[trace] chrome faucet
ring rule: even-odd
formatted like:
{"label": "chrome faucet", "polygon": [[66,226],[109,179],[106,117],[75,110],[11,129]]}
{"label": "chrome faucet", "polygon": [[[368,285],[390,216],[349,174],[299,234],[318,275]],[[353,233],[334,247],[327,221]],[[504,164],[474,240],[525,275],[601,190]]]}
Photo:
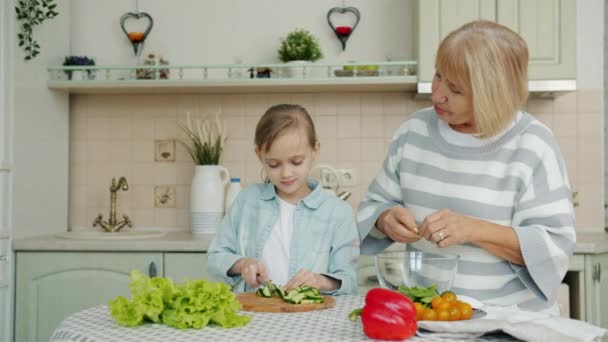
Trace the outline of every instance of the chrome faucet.
{"label": "chrome faucet", "polygon": [[122,214],[123,220],[118,222],[116,218],[116,211],[117,191],[119,190],[128,191],[128,185],[125,177],[121,177],[117,183],[114,177],[112,180],[112,183],[110,187],[111,197],[111,206],[109,218],[109,221],[105,222],[102,218],[104,216],[100,213],[94,221],[93,223],[93,227],[99,226],[108,232],[116,232],[122,229],[126,225],[132,228],[132,223],[127,215]]}
{"label": "chrome faucet", "polygon": [[337,195],[337,197],[345,201],[352,195],[352,193],[348,191],[345,191]]}

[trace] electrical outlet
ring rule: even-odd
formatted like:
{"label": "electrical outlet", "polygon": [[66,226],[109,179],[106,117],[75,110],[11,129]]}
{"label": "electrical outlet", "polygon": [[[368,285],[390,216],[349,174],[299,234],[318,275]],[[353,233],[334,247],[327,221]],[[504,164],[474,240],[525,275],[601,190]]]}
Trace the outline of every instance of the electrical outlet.
{"label": "electrical outlet", "polygon": [[332,170],[323,168],[325,169],[321,169],[321,186],[325,187],[326,188],[336,188],[338,185],[338,181],[337,176]]}
{"label": "electrical outlet", "polygon": [[342,187],[352,187],[356,186],[357,182],[357,180],[356,169],[352,168],[350,169],[340,169],[336,170],[338,180],[337,181],[339,186]]}

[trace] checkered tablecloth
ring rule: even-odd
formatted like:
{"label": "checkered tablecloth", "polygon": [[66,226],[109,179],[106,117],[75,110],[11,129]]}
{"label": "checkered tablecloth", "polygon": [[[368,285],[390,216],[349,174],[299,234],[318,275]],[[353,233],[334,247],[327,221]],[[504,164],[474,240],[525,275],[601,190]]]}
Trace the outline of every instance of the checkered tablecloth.
{"label": "checkered tablecloth", "polygon": [[[364,298],[360,296],[338,296],[336,300],[336,307],[330,309],[299,313],[261,313],[241,312],[246,315],[252,315],[253,319],[244,327],[226,329],[217,327],[206,327],[200,330],[194,329],[176,329],[160,324],[146,324],[142,326],[132,328],[122,327],[115,323],[110,314],[107,306],[97,306],[75,313],[63,321],[56,329],[51,337],[50,342],[132,342],[136,341],[155,342],[173,341],[178,342],[207,341],[274,341],[370,341],[363,333],[361,321],[353,322],[348,319],[348,315],[354,308],[363,307]],[[430,336],[421,337],[416,336],[407,341],[418,342],[423,341],[436,342],[463,341],[463,339],[448,339]],[[506,335],[492,335],[480,337],[476,340],[489,341],[514,341],[515,339]]]}

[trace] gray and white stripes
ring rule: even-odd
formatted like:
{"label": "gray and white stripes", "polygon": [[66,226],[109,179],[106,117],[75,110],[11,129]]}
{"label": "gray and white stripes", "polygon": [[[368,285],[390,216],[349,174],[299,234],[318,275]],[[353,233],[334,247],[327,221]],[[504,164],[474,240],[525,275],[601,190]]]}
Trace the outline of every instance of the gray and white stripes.
{"label": "gray and white stripes", "polygon": [[439,121],[433,109],[429,108],[415,113],[403,123],[394,136],[382,168],[363,197],[357,216],[363,254],[376,254],[393,243],[389,238],[371,232],[380,213],[395,205],[410,208],[419,224],[428,215],[440,209],[446,208],[456,212],[514,228],[526,263],[525,267],[514,265],[472,244],[462,245],[440,249],[430,242],[422,240],[407,246],[409,250],[431,251],[437,253],[461,255],[458,274],[454,283],[454,291],[494,304],[506,305],[517,304],[528,309],[541,309],[553,304],[560,283],[568,267],[568,257],[572,254],[575,241],[574,218],[569,185],[563,159],[551,131],[527,113],[518,116],[518,121],[498,138],[482,146],[469,147],[451,144],[439,132]]}

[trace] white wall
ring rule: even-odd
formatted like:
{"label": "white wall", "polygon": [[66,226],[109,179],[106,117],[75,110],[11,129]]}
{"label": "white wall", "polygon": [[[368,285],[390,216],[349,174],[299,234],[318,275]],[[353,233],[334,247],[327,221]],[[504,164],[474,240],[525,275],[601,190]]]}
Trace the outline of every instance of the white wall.
{"label": "white wall", "polygon": [[11,294],[12,288],[12,266],[13,256],[10,249],[10,212],[11,186],[12,144],[12,75],[10,66],[12,63],[10,38],[13,34],[11,12],[7,2],[1,2],[0,7],[0,134],[0,341],[9,342],[12,336],[12,298]]}
{"label": "white wall", "polygon": [[[269,63],[278,62],[276,53],[282,37],[295,28],[305,28],[318,37],[325,57],[322,61],[330,63],[352,60],[384,61],[387,55],[394,60],[411,60],[415,58],[414,34],[415,0],[306,0],[223,0],[179,0],[175,1],[153,0],[139,0],[139,11],[149,13],[154,18],[154,26],[145,43],[146,48],[166,55],[172,64],[209,64],[234,63],[236,55],[242,57],[244,63]],[[71,54],[94,56],[99,64],[109,65],[132,64],[135,60],[130,44],[120,27],[120,18],[124,13],[135,10],[135,0],[78,0],[72,2]],[[333,7],[343,5],[357,7],[361,13],[361,21],[347,43],[346,50],[342,51],[340,43],[326,21],[327,12]]]}
{"label": "white wall", "polygon": [[[69,0],[56,0],[59,16],[45,22],[34,30],[34,36],[41,46],[41,54],[33,61],[24,61],[22,48],[17,47],[17,40],[12,36],[14,81],[14,140],[15,152],[13,174],[13,226],[12,233],[14,238],[67,230],[68,181],[69,96],[65,93],[48,90],[46,83],[47,77],[46,66],[57,65],[70,48],[69,42],[70,30],[69,22],[70,14]],[[17,0],[10,0],[10,13],[14,14],[13,8]]]}

